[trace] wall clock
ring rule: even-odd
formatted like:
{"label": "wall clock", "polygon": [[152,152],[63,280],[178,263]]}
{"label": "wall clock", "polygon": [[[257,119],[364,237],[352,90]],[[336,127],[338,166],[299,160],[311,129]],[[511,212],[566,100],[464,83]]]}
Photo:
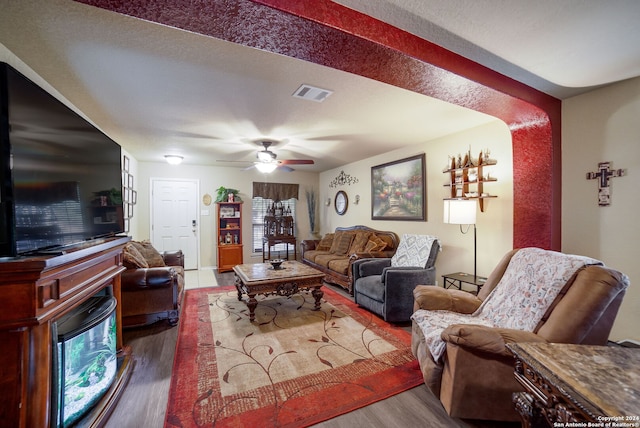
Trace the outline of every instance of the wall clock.
{"label": "wall clock", "polygon": [[335,209],[337,214],[339,215],[343,215],[347,211],[348,203],[348,199],[347,194],[343,191],[338,191],[336,194],[334,202]]}

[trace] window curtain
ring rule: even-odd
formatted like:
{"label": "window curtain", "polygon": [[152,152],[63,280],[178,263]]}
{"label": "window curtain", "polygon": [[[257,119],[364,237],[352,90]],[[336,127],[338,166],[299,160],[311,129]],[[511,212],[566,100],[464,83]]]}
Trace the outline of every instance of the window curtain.
{"label": "window curtain", "polygon": [[275,183],[257,182],[253,182],[253,198],[257,197],[261,197],[264,199],[270,199],[275,202],[294,198],[298,200],[299,184]]}

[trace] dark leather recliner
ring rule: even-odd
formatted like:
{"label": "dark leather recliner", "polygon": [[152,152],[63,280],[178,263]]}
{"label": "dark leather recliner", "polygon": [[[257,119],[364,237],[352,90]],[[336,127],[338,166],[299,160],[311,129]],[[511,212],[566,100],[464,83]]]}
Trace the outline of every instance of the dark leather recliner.
{"label": "dark leather recliner", "polygon": [[145,267],[136,268],[131,265],[121,276],[121,285],[122,319],[123,327],[132,327],[150,324],[166,319],[170,325],[175,325],[179,322],[180,309],[184,288],[184,256],[181,250],[159,253],[165,266]]}

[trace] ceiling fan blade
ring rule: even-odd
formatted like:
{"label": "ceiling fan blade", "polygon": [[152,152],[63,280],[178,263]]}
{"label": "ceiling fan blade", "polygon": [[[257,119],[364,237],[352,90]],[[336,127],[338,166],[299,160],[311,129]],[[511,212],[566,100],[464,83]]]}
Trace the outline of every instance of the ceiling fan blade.
{"label": "ceiling fan blade", "polygon": [[292,168],[282,164],[278,166],[278,170],[279,169],[286,172],[291,172],[296,171]]}
{"label": "ceiling fan blade", "polygon": [[280,163],[284,165],[288,164],[291,165],[301,165],[314,164],[314,160],[302,159],[291,159],[287,160],[279,160]]}

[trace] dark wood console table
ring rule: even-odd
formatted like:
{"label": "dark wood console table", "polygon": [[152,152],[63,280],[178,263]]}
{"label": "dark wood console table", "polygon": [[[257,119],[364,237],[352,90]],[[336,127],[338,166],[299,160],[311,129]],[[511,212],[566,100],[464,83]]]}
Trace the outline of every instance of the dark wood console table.
{"label": "dark wood console table", "polygon": [[294,224],[293,217],[289,215],[266,215],[264,218],[263,245],[262,254],[263,258],[263,262],[271,260],[271,248],[279,244],[285,245],[286,249],[286,260],[289,260],[289,246],[293,244],[294,255],[293,260],[297,260],[297,254],[296,239],[294,233]]}
{"label": "dark wood console table", "polygon": [[[61,255],[11,258],[0,261],[0,294],[3,308],[0,312],[0,405],[0,420],[3,426],[26,428],[51,426],[52,328],[54,322],[93,295],[110,286],[118,303],[121,295],[122,250],[129,237],[107,239],[74,248]],[[116,307],[116,345],[121,361],[115,383],[86,419],[80,421],[83,426],[99,426],[104,424],[131,374],[132,363],[130,355],[122,340],[120,303]]]}
{"label": "dark wood console table", "polygon": [[523,420],[523,427],[610,426],[640,426],[640,349],[613,346],[598,346],[544,343],[517,343],[507,345],[516,356],[515,377],[524,387],[526,392],[514,393],[514,403]]}
{"label": "dark wood console table", "polygon": [[263,236],[263,262],[273,259],[271,257],[271,248],[278,244],[282,244],[286,245],[286,260],[290,260],[289,257],[289,245],[293,246],[293,260],[297,260],[297,253],[296,240],[295,236]]}

